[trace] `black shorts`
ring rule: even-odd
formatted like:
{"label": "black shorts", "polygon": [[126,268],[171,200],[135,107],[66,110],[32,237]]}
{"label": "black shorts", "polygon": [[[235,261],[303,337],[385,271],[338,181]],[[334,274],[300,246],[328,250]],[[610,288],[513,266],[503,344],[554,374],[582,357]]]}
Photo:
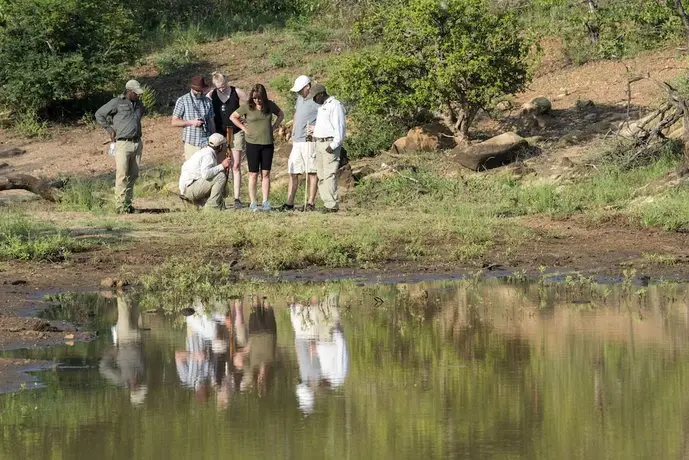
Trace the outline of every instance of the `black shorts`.
{"label": "black shorts", "polygon": [[270,171],[271,169],[274,152],[274,144],[267,145],[253,144],[246,142],[246,155],[249,172],[256,173],[262,170]]}

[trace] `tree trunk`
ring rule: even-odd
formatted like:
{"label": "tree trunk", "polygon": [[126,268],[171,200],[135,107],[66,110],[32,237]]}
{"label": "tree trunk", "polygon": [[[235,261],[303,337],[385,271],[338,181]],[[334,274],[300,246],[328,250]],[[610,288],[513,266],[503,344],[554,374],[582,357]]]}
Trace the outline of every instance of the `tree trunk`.
{"label": "tree trunk", "polygon": [[18,189],[26,190],[34,193],[49,201],[54,202],[58,201],[59,199],[58,189],[57,189],[46,182],[33,176],[24,174],[7,174],[9,175],[0,176],[0,191]]}
{"label": "tree trunk", "polygon": [[689,18],[681,0],[674,0],[674,5],[677,13],[681,18],[685,29],[685,33],[687,37],[688,45],[689,47]]}
{"label": "tree trunk", "polygon": [[595,0],[587,0],[589,15],[590,20],[587,20],[585,24],[588,31],[589,40],[591,44],[598,45],[600,38],[600,30],[597,19],[598,5]]}

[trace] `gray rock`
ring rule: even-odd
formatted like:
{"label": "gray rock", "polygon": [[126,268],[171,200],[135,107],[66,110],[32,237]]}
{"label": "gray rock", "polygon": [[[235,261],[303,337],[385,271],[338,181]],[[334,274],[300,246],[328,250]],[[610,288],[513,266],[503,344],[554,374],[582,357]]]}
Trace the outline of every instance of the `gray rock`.
{"label": "gray rock", "polygon": [[468,146],[461,146],[454,149],[453,152],[457,157],[460,164],[469,169],[476,171],[494,168],[513,162],[519,154],[525,152],[529,145],[525,139],[512,132],[507,132],[480,143]]}

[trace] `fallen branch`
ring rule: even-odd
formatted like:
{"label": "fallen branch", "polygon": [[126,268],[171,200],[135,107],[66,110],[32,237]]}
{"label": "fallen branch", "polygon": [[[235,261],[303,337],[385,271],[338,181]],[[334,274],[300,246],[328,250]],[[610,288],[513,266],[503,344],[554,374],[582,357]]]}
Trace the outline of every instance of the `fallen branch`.
{"label": "fallen branch", "polygon": [[16,173],[18,174],[12,174],[0,176],[0,191],[19,189],[29,191],[38,195],[44,199],[53,202],[59,201],[59,190],[49,183],[45,181],[30,175]]}

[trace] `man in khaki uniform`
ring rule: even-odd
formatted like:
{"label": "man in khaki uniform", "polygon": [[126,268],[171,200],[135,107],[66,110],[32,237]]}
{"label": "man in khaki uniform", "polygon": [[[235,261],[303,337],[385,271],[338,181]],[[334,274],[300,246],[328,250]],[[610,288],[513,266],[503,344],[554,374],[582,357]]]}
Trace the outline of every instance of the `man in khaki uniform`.
{"label": "man in khaki uniform", "polygon": [[333,97],[328,95],[325,87],[320,84],[315,84],[311,88],[307,98],[311,99],[319,105],[315,126],[313,132],[313,137],[316,143],[316,166],[318,181],[318,189],[325,208],[321,211],[326,213],[338,211],[339,204],[337,190],[338,171],[343,142],[346,132],[345,111],[341,103]]}
{"label": "man in khaki uniform", "polygon": [[192,154],[190,158],[186,160],[182,166],[179,183],[180,196],[185,200],[201,206],[205,202],[204,210],[224,210],[225,187],[228,180],[228,172],[231,165],[231,158],[226,158],[219,164],[217,158],[224,155],[224,149],[226,145],[226,139],[222,134],[214,133],[209,138],[207,146]]}
{"label": "man in khaki uniform", "polygon": [[137,80],[129,80],[125,86],[125,92],[102,106],[95,114],[96,120],[109,134],[112,142],[116,142],[116,150],[115,154],[116,166],[115,195],[117,213],[133,213],[134,209],[132,205],[133,188],[139,173],[139,163],[142,152],[141,127],[141,119],[144,113],[144,107],[138,97],[144,92]]}

